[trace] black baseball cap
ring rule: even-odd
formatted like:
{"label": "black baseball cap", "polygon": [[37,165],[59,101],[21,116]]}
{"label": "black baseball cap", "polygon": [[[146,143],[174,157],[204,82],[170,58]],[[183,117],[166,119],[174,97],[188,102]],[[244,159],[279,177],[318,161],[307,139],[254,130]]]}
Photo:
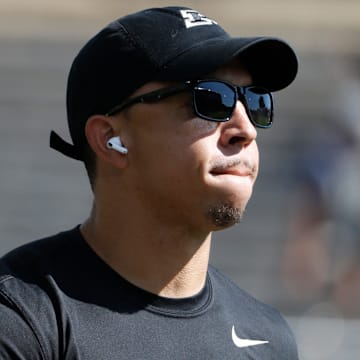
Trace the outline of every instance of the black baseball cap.
{"label": "black baseball cap", "polygon": [[50,146],[65,155],[78,160],[83,160],[83,151],[86,141],[84,129],[87,119],[93,114],[106,114],[111,108],[125,100],[137,89],[149,81],[184,81],[201,78],[237,57],[241,57],[241,61],[252,76],[254,84],[276,91],[287,87],[296,77],[298,65],[295,53],[287,43],[280,39],[272,37],[232,37],[214,21],[194,10],[184,7],[166,7],[148,9],[125,16],[112,22],[86,43],[74,60],[68,77],[67,94],[67,109],[68,123],[73,145],[66,142],[52,131],[50,138]]}

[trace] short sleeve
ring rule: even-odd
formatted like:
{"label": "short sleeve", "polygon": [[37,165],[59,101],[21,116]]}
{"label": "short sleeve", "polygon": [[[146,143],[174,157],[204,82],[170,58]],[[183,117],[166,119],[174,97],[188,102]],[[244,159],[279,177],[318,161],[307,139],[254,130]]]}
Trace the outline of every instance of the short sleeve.
{"label": "short sleeve", "polygon": [[0,295],[0,359],[5,360],[44,360],[45,358],[39,342],[33,330],[23,317],[20,314],[10,307],[2,303],[3,301]]}

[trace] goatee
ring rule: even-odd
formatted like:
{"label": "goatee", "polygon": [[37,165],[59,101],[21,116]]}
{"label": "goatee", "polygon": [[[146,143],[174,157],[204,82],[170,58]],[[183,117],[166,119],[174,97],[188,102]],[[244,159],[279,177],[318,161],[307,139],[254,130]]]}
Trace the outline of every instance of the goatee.
{"label": "goatee", "polygon": [[208,212],[212,222],[215,226],[220,228],[229,226],[234,225],[240,222],[243,216],[244,210],[233,206],[229,204],[221,204],[223,205],[215,206],[211,207]]}

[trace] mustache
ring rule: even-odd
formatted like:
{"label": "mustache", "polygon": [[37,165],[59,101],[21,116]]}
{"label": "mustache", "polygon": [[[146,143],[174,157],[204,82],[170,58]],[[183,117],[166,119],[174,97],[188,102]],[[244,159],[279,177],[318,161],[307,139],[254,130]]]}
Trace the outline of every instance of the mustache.
{"label": "mustache", "polygon": [[221,158],[222,159],[214,159],[210,161],[210,170],[212,171],[217,170],[215,171],[220,171],[238,167],[247,169],[247,170],[253,174],[257,173],[257,165],[248,159],[238,158],[229,159],[225,159]]}

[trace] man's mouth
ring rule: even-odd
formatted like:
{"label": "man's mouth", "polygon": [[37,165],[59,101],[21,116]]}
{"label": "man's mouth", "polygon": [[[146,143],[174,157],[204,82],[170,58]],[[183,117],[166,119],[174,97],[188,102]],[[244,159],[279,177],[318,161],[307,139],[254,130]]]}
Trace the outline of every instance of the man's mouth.
{"label": "man's mouth", "polygon": [[224,169],[215,169],[209,172],[214,176],[225,175],[230,175],[237,176],[241,177],[250,176],[252,172],[247,168],[228,168]]}
{"label": "man's mouth", "polygon": [[250,176],[254,176],[256,172],[256,168],[250,162],[246,160],[242,160],[238,159],[239,160],[224,161],[213,164],[209,173],[214,176],[225,175],[230,175],[242,177]]}

